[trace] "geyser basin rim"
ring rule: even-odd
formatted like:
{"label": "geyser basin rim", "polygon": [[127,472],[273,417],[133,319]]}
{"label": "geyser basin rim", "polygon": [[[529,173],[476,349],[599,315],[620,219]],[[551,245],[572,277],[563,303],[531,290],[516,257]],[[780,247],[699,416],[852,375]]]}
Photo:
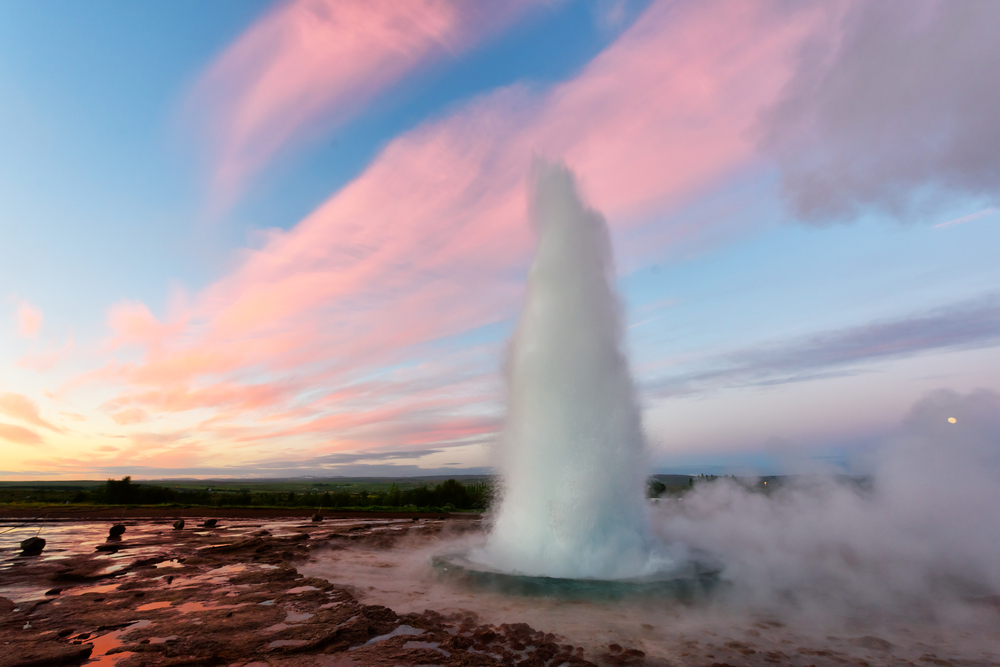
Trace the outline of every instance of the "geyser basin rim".
{"label": "geyser basin rim", "polygon": [[510,595],[599,601],[627,598],[654,597],[688,601],[707,595],[721,584],[720,569],[699,561],[689,560],[668,570],[641,577],[615,579],[550,577],[505,572],[471,560],[463,552],[433,556],[431,564],[439,576],[455,579],[468,586]]}

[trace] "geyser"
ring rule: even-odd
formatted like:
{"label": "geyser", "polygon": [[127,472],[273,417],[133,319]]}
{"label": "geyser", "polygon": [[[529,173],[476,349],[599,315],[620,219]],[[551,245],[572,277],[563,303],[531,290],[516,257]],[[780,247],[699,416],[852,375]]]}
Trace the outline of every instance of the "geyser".
{"label": "geyser", "polygon": [[621,308],[616,294],[610,238],[603,216],[582,202],[573,175],[563,164],[535,163],[531,191],[531,217],[537,236],[536,254],[528,276],[526,300],[507,358],[508,408],[505,426],[496,452],[504,487],[485,548],[469,558],[501,571],[535,576],[608,579],[641,577],[662,569],[667,564],[653,556],[644,491],[646,452],[638,405],[622,344]]}

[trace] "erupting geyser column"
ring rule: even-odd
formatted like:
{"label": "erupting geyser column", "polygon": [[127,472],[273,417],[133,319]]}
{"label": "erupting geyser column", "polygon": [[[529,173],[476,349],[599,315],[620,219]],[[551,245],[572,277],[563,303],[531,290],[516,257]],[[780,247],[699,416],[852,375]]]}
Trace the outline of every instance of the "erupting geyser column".
{"label": "erupting geyser column", "polygon": [[650,564],[645,500],[646,456],[639,411],[622,344],[621,312],[614,286],[613,262],[608,230],[602,216],[582,203],[572,173],[563,165],[537,163],[534,168],[531,214],[538,237],[536,254],[528,277],[526,302],[506,361],[509,385],[508,414],[498,450],[498,463],[504,480],[502,496],[486,546],[479,558],[504,571],[556,577],[613,579],[643,575]]}

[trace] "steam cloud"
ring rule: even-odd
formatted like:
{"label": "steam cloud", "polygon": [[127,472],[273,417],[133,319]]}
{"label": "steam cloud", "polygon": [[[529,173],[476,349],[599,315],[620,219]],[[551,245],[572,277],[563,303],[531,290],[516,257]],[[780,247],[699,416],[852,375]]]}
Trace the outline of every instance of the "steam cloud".
{"label": "steam cloud", "polygon": [[869,207],[903,218],[933,212],[934,196],[944,191],[966,195],[989,207],[1000,203],[1000,123],[996,122],[1000,99],[1000,4],[992,0],[884,0],[848,4],[839,34],[819,36],[803,53],[801,66],[779,102],[764,119],[762,148],[776,158],[783,172],[783,189],[793,214],[800,220],[816,224],[849,221]]}
{"label": "steam cloud", "polygon": [[658,529],[664,537],[713,553],[725,564],[723,575],[734,587],[728,600],[783,610],[796,609],[826,616],[848,616],[854,614],[941,616],[1000,590],[1000,523],[997,512],[1000,502],[1000,403],[997,395],[983,390],[964,396],[942,389],[916,403],[901,430],[877,455],[869,488],[828,478],[805,479],[768,497],[727,481],[704,485],[659,513]]}

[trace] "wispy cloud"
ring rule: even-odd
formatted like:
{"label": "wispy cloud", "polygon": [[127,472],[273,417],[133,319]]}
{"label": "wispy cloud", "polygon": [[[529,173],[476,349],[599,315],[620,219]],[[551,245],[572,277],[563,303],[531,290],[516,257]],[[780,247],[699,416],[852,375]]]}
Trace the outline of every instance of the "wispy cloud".
{"label": "wispy cloud", "polygon": [[41,417],[37,404],[24,395],[13,393],[0,393],[0,413],[38,427],[44,428],[57,433],[63,430]]}
{"label": "wispy cloud", "polygon": [[69,356],[75,348],[75,339],[71,333],[62,347],[54,348],[43,346],[40,351],[34,347],[16,362],[16,366],[40,372],[50,371]]}
{"label": "wispy cloud", "polygon": [[120,425],[127,425],[145,422],[149,420],[149,415],[140,408],[132,407],[110,415],[115,422]]}
{"label": "wispy cloud", "polygon": [[14,425],[0,423],[0,438],[13,443],[24,445],[38,445],[43,443],[43,440],[39,434],[26,428]]}
{"label": "wispy cloud", "polygon": [[[61,392],[93,382],[121,387],[103,409],[120,418],[166,416],[199,432],[198,448],[151,450],[125,449],[114,456],[139,465],[151,457],[185,456],[204,467],[216,454],[249,461],[276,441],[306,457],[366,448],[456,446],[488,441],[498,427],[498,347],[466,348],[460,337],[478,328],[510,319],[516,311],[532,245],[524,195],[527,171],[534,154],[565,159],[578,173],[591,201],[619,228],[635,228],[755,164],[756,145],[750,131],[757,113],[774,99],[794,70],[796,50],[826,14],[809,7],[740,3],[721,13],[711,4],[657,2],[573,80],[542,90],[517,85],[482,96],[391,141],[361,175],[289,231],[273,231],[261,248],[245,250],[232,271],[190,299],[186,308],[161,321],[143,303],[123,302],[109,311],[110,354],[141,352],[139,360],[108,365],[63,387]],[[241,57],[237,69],[213,68],[222,89],[273,76],[270,56],[259,62]],[[264,121],[238,140],[266,155],[289,135],[279,108],[276,130]],[[292,81],[305,90],[328,85],[321,79]]]}
{"label": "wispy cloud", "polygon": [[33,338],[37,337],[40,330],[43,319],[43,312],[37,307],[26,301],[19,301],[16,313],[16,325],[18,334],[23,337],[28,338]]}
{"label": "wispy cloud", "polygon": [[416,68],[444,56],[464,51],[481,39],[506,27],[536,2],[520,0],[500,3],[470,3],[453,0],[415,0],[404,2],[374,2],[370,0],[294,0],[279,5],[255,23],[211,65],[194,88],[188,111],[207,125],[205,136],[212,151],[212,178],[216,203],[223,206],[240,193],[246,181],[283,151],[308,137],[346,122],[385,90]]}
{"label": "wispy cloud", "polygon": [[656,396],[685,395],[726,388],[782,384],[868,372],[874,362],[912,356],[933,351],[1000,346],[1000,294],[993,294],[983,298],[964,302],[899,319],[876,322],[862,326],[824,333],[791,341],[782,341],[704,360],[697,364],[703,368],[651,381],[644,388]]}
{"label": "wispy cloud", "polygon": [[936,228],[941,228],[961,224],[967,222],[989,215],[1000,212],[1000,209],[996,208],[988,208],[978,212],[941,223],[933,226]]}

